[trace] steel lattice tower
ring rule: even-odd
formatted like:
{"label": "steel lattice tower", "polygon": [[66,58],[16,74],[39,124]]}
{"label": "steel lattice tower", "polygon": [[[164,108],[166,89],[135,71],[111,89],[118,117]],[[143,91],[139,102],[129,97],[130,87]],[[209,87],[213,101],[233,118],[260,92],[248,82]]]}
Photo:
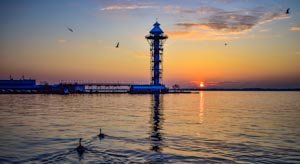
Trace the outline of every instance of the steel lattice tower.
{"label": "steel lattice tower", "polygon": [[164,35],[164,33],[160,27],[159,28],[160,24],[156,21],[152,30],[151,30],[149,35],[145,36],[150,45],[151,64],[151,85],[161,85],[160,80],[161,82],[162,74],[162,61],[163,49],[163,45],[165,41],[168,37],[167,35]]}

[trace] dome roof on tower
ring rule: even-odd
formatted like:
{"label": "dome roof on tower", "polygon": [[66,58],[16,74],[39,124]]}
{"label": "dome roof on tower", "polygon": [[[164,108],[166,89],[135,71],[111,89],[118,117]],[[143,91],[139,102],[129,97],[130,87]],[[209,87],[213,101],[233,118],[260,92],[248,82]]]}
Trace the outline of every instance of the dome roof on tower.
{"label": "dome roof on tower", "polygon": [[162,29],[159,27],[160,25],[156,20],[155,24],[152,25],[154,26],[153,29],[149,32],[152,34],[160,34],[164,33]]}

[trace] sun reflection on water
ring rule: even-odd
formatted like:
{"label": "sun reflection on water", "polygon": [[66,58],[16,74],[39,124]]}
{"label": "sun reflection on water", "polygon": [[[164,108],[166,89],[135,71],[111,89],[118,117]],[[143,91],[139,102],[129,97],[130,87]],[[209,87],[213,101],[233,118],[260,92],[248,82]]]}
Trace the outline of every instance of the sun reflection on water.
{"label": "sun reflection on water", "polygon": [[198,118],[199,116],[198,123],[201,124],[204,122],[204,91],[200,91],[200,95],[199,93],[200,97],[199,104],[199,111]]}

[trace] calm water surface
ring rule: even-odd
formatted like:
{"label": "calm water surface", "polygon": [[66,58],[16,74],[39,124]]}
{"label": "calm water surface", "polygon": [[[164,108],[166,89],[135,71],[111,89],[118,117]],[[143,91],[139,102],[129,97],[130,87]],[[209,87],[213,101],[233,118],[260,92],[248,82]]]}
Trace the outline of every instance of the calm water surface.
{"label": "calm water surface", "polygon": [[[112,163],[116,162],[125,163],[193,163],[205,162],[210,163],[300,163],[300,92],[202,92],[190,94],[140,95],[118,94],[80,95],[0,95],[0,163]],[[77,153],[75,149],[78,145],[79,137],[83,138],[83,144],[87,150],[81,155]],[[98,139],[99,127],[107,135],[103,140]]]}

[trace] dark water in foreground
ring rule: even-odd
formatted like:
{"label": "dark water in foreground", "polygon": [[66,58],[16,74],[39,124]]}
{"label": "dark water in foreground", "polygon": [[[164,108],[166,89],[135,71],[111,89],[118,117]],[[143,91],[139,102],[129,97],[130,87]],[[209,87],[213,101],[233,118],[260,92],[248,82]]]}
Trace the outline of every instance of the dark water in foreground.
{"label": "dark water in foreground", "polygon": [[[109,163],[117,162],[124,163],[197,163],[201,162],[214,163],[300,163],[300,92],[202,92],[194,94],[139,95],[119,94],[87,95],[0,95],[0,163]],[[75,150],[79,137],[83,137],[83,144],[87,149],[83,155],[79,155]],[[100,127],[107,136],[101,140],[97,137]]]}

